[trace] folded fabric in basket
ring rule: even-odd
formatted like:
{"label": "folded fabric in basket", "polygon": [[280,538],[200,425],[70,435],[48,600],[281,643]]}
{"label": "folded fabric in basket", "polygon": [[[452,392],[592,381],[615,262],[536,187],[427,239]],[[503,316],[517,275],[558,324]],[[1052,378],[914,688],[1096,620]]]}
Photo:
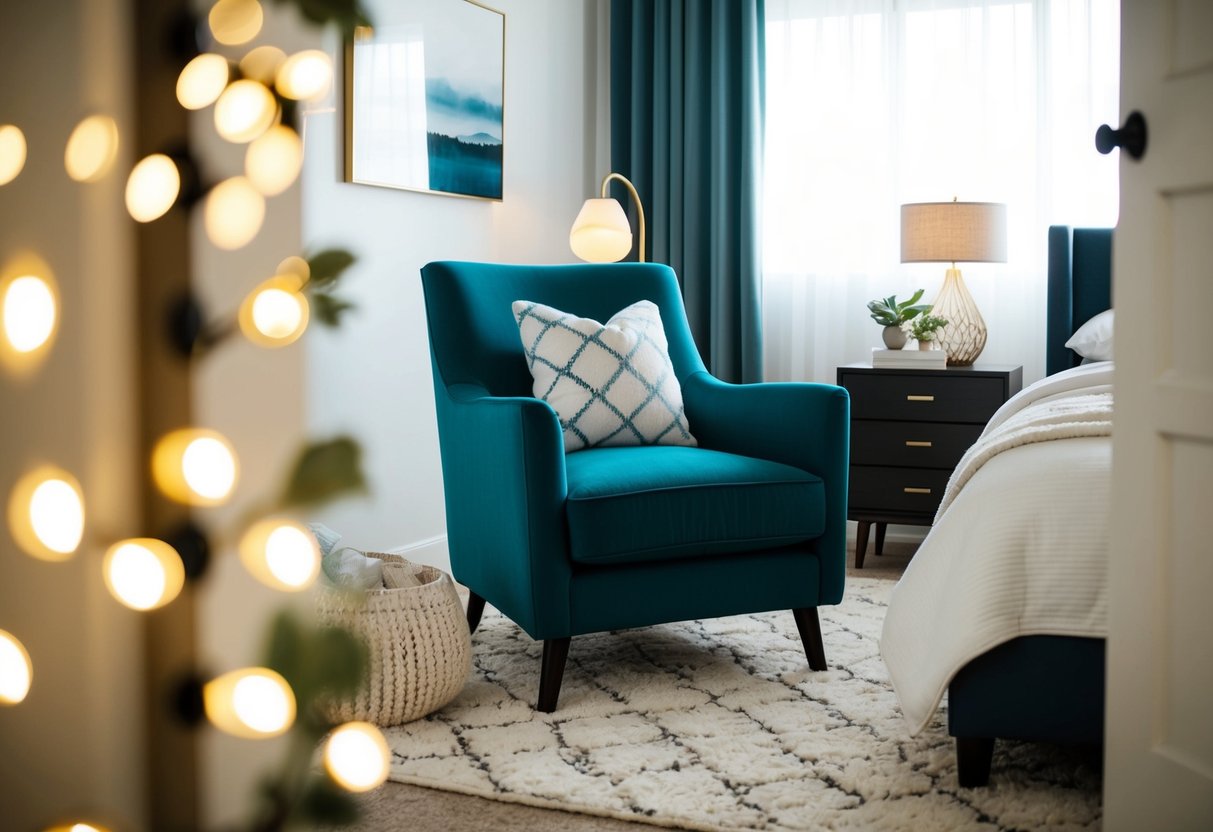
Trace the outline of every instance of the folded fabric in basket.
{"label": "folded fabric in basket", "polygon": [[323,524],[313,523],[308,526],[316,537],[322,555],[322,571],[330,583],[341,588],[366,590],[382,588],[383,584],[382,568],[384,563],[377,558],[369,557],[355,548],[339,546],[341,535]]}

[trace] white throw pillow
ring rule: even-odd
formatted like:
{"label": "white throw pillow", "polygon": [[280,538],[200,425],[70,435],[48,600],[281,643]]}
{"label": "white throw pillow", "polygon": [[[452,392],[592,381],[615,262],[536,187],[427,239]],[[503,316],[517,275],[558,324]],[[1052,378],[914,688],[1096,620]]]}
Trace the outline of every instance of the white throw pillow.
{"label": "white throw pillow", "polygon": [[1080,327],[1064,345],[1090,361],[1104,361],[1113,359],[1113,331],[1114,317],[1111,308],[1092,317]]}
{"label": "white throw pillow", "polygon": [[672,365],[658,307],[650,301],[640,301],[616,313],[605,325],[591,319],[581,318],[541,304],[520,300],[511,304],[534,382],[533,394],[551,405],[560,419],[566,452],[597,446],[658,444],[694,446],[698,444],[689,431],[680,386]]}

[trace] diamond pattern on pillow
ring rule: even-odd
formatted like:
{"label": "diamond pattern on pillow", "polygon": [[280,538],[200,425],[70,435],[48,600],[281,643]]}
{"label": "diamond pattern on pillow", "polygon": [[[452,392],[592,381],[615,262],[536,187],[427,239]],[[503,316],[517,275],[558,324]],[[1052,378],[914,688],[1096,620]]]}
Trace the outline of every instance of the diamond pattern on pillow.
{"label": "diamond pattern on pillow", "polygon": [[511,304],[533,379],[533,394],[552,405],[560,420],[566,452],[599,446],[659,444],[697,446],[685,418],[681,389],[668,354],[668,346],[657,305],[642,300],[616,313],[605,325],[591,319],[578,317],[538,303],[520,300]]}

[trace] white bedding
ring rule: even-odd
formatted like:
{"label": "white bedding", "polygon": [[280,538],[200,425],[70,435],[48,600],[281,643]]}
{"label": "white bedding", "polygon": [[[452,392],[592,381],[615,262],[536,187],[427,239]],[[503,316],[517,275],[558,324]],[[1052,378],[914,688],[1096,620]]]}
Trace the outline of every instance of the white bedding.
{"label": "white bedding", "polygon": [[925,727],[954,674],[971,659],[1016,636],[1041,634],[1106,637],[1106,550],[1111,458],[1111,361],[1085,365],[1050,376],[1022,391],[1001,407],[952,475],[935,523],[893,593],[883,628],[880,648],[913,735]]}

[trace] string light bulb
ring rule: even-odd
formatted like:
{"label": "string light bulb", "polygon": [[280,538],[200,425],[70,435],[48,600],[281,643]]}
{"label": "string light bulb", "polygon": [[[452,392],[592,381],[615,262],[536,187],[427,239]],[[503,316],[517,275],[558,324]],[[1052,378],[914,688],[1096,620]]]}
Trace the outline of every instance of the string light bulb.
{"label": "string light bulb", "polygon": [[139,162],[130,172],[125,193],[125,201],[128,212],[136,221],[145,223],[157,219],[169,210],[179,195],[181,184],[180,174],[174,162],[165,154],[152,154]]}
{"label": "string light bulb", "polygon": [[292,255],[283,259],[278,265],[276,272],[279,275],[289,274],[298,276],[300,280],[300,284],[306,283],[310,278],[310,267],[306,259],[296,255]]}
{"label": "string light bulb", "polygon": [[3,307],[3,333],[8,346],[12,351],[22,354],[33,353],[46,345],[55,333],[58,319],[57,292],[52,280],[38,275],[24,274],[0,283],[0,303]]}
{"label": "string light bulb", "polygon": [[238,466],[234,450],[228,440],[216,431],[198,428],[184,428],[170,432],[159,440],[153,450],[152,459],[153,479],[162,492],[171,499],[184,504],[198,506],[216,506],[226,502],[235,486],[238,475]]}
{"label": "string light bulb", "polygon": [[274,83],[278,71],[287,56],[284,51],[273,45],[263,45],[253,49],[238,62],[241,75],[245,78],[260,82],[268,86]]}
{"label": "string light bulb", "polygon": [[223,181],[214,187],[207,196],[204,212],[204,226],[208,237],[213,244],[224,250],[236,250],[249,243],[259,232],[264,220],[266,208],[264,197],[246,177],[236,176]]}
{"label": "string light bulb", "polygon": [[278,92],[285,97],[296,100],[311,101],[321,98],[328,92],[332,82],[333,71],[331,61],[327,53],[321,50],[312,49],[298,52],[287,58],[278,71],[276,85]]}
{"label": "string light bulb", "polygon": [[78,182],[89,183],[100,181],[113,167],[119,149],[119,133],[117,125],[113,118],[99,114],[86,117],[76,126],[70,136],[65,149],[64,164],[69,177]]}
{"label": "string light bulb", "polygon": [[239,45],[251,40],[261,31],[264,15],[260,3],[255,0],[218,0],[211,9],[208,16],[208,23],[215,40],[224,45]]}
{"label": "string light bulb", "polygon": [[265,196],[272,196],[282,193],[298,178],[303,162],[303,144],[297,132],[289,126],[279,124],[271,127],[248,145],[245,161],[245,175],[256,189]]}
{"label": "string light bulb", "polygon": [[23,644],[12,634],[4,630],[0,630],[0,705],[17,705],[26,698],[32,683],[32,663],[30,657]]}
{"label": "string light bulb", "polygon": [[296,341],[306,329],[310,316],[308,300],[301,290],[303,282],[297,274],[285,273],[266,280],[246,296],[238,311],[238,322],[242,332],[252,343],[269,348],[283,347]]}
{"label": "string light bulb", "polygon": [[110,832],[110,830],[106,827],[87,822],[77,821],[63,824],[58,824],[54,826],[46,828],[43,832]]}
{"label": "string light bulb", "polygon": [[231,83],[220,95],[215,103],[214,116],[215,127],[221,137],[232,143],[247,143],[263,133],[273,122],[277,114],[277,105],[271,92],[263,83],[248,79],[243,79]]}
{"label": "string light bulb", "polygon": [[239,552],[243,564],[254,577],[271,588],[289,592],[305,590],[315,582],[321,567],[321,557],[315,537],[306,527],[296,521],[284,518],[269,518],[256,523],[243,535],[239,544]]}
{"label": "string light bulb", "polygon": [[217,728],[233,736],[256,739],[278,736],[290,729],[296,714],[296,701],[292,690],[284,678],[272,670],[255,667],[239,669],[222,675],[203,685],[203,700],[206,716]]}
{"label": "string light bulb", "polygon": [[105,584],[113,596],[123,604],[135,610],[144,611],[162,607],[176,598],[184,587],[185,575],[183,563],[178,553],[166,542],[150,538],[135,538],[118,542],[107,550],[102,567]]}
{"label": "string light bulb", "polygon": [[323,752],[325,767],[332,778],[345,789],[354,792],[367,792],[381,785],[387,779],[390,757],[390,751],[380,730],[368,722],[350,722],[339,727],[330,735]]}
{"label": "string light bulb", "polygon": [[8,124],[0,126],[0,186],[6,185],[20,174],[26,161],[27,149],[26,141],[23,132],[14,125]]}
{"label": "string light bulb", "polygon": [[79,483],[71,474],[57,467],[45,465],[31,470],[18,481],[11,492],[8,507],[8,519],[10,531],[19,547],[33,558],[49,561],[62,561],[72,557],[82,541],[85,522],[84,500]]}
{"label": "string light bulb", "polygon": [[189,110],[201,109],[215,102],[223,92],[229,81],[230,69],[227,61],[223,56],[213,53],[204,53],[198,55],[188,62],[179,74],[176,86],[176,95],[180,105]]}

